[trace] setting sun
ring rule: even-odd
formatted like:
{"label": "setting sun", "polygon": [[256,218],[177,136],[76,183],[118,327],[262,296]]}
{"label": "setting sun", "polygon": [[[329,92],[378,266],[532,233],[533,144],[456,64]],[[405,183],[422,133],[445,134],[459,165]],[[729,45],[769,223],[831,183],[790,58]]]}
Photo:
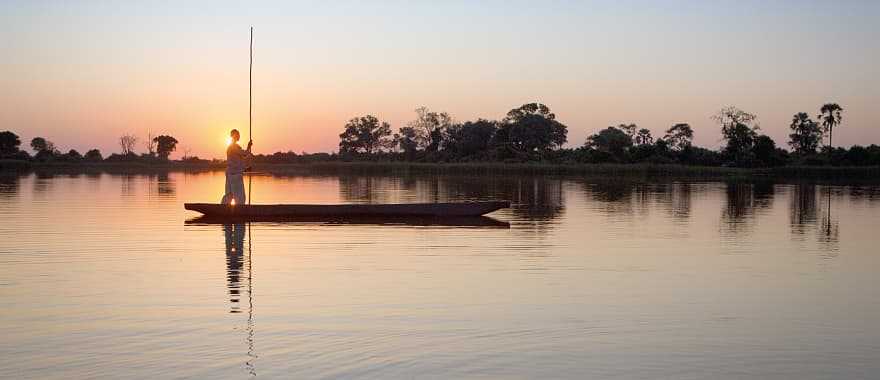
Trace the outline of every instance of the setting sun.
{"label": "setting sun", "polygon": [[230,136],[226,136],[225,139],[225,146],[228,146],[232,144],[232,138]]}

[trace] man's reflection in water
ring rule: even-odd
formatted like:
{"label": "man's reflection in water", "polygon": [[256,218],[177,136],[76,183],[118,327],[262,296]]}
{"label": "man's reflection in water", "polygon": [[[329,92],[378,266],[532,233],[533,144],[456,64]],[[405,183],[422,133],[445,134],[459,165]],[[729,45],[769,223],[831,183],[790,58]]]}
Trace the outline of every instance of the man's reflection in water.
{"label": "man's reflection in water", "polygon": [[227,273],[228,286],[231,305],[230,313],[240,313],[241,279],[244,261],[244,239],[246,232],[246,224],[227,224],[223,226],[225,237]]}
{"label": "man's reflection in water", "polygon": [[[228,287],[231,305],[230,313],[241,313],[240,302],[243,288],[247,293],[247,311],[248,315],[246,327],[247,335],[246,340],[248,358],[245,363],[246,369],[251,376],[256,376],[254,361],[257,357],[254,348],[254,329],[252,283],[252,275],[250,241],[247,257],[247,272],[245,272],[245,258],[244,239],[247,232],[247,224],[224,224],[224,228]],[[247,278],[247,283],[242,285],[241,278]]]}

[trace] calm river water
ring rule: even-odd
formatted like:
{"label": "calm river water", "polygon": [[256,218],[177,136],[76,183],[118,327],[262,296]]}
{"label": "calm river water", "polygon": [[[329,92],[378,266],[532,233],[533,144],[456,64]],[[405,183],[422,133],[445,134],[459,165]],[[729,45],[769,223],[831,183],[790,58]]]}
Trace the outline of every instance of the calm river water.
{"label": "calm river water", "polygon": [[880,186],[702,182],[653,182],[583,178],[418,176],[414,177],[336,176],[255,177],[254,203],[360,203],[508,199],[515,206],[490,215],[496,222],[438,226],[430,222],[379,224],[311,222],[238,225],[184,224],[196,215],[183,209],[183,202],[216,202],[222,197],[223,173],[162,175],[0,176],[0,378],[524,378],[781,378],[877,378],[880,374]]}

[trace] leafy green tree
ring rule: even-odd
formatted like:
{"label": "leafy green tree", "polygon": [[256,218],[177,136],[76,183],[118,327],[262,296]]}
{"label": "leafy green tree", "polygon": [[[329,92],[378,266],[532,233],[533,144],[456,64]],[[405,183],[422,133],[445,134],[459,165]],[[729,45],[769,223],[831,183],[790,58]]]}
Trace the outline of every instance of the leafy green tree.
{"label": "leafy green tree", "polygon": [[54,154],[58,153],[54,143],[45,139],[41,137],[36,137],[31,140],[30,144],[32,148],[36,153],[45,152],[49,153]]}
{"label": "leafy green tree", "polygon": [[796,153],[803,154],[814,154],[822,138],[822,131],[817,123],[809,118],[808,114],[804,112],[799,112],[793,116],[790,126],[792,132],[789,136],[789,144]]}
{"label": "leafy green tree", "polygon": [[632,138],[624,131],[615,127],[608,127],[598,133],[588,137],[587,141],[585,145],[590,148],[607,153],[619,160],[624,157],[625,150],[633,145]]}
{"label": "leafy green tree", "polygon": [[517,108],[511,109],[503,120],[504,123],[515,123],[533,115],[537,115],[550,120],[555,120],[555,116],[546,105],[539,103],[528,103]]}
{"label": "leafy green tree", "polygon": [[19,136],[10,131],[0,132],[0,157],[10,157],[14,155],[19,152],[19,147],[21,143]]}
{"label": "leafy green tree", "polygon": [[42,150],[34,154],[33,158],[38,161],[42,162],[49,161],[53,161],[56,157],[57,156],[54,151],[46,150]]}
{"label": "leafy green tree", "polygon": [[341,140],[339,144],[340,153],[364,153],[371,154],[384,148],[388,148],[392,147],[394,143],[391,137],[391,132],[390,125],[386,122],[380,122],[375,116],[369,115],[351,119],[346,123],[344,132],[339,135]]}
{"label": "leafy green tree", "polygon": [[758,118],[753,114],[751,114],[732,106],[721,109],[713,118],[722,127],[722,138],[728,143],[724,149],[724,153],[739,161],[746,158],[751,151],[760,129],[756,122]]}
{"label": "leafy green tree", "polygon": [[155,145],[156,152],[161,159],[167,160],[171,153],[175,150],[178,143],[176,139],[171,136],[165,135],[160,135],[153,138]]}
{"label": "leafy green tree", "polygon": [[832,141],[833,135],[833,128],[841,124],[843,108],[835,103],[829,103],[823,105],[820,109],[820,113],[818,117],[821,121],[822,126],[829,136],[829,147],[833,147]]}
{"label": "leafy green tree", "polygon": [[88,151],[87,151],[85,155],[84,154],[84,159],[88,161],[102,161],[103,159],[101,152],[97,149],[92,149]]}
{"label": "leafy green tree", "polygon": [[633,123],[629,124],[619,124],[616,128],[621,130],[625,132],[626,134],[630,136],[631,139],[635,140],[638,130],[639,130],[637,125]]}
{"label": "leafy green tree", "polygon": [[862,146],[855,145],[848,150],[844,156],[844,158],[850,165],[854,165],[859,166],[868,165],[870,160],[870,153],[868,149]]}
{"label": "leafy green tree", "polygon": [[663,138],[671,149],[678,151],[684,150],[692,145],[693,135],[693,131],[690,125],[686,123],[677,123],[668,129],[664,137]]}
{"label": "leafy green tree", "polygon": [[567,127],[556,120],[556,117],[547,106],[539,103],[529,103],[509,111],[498,129],[495,139],[497,143],[506,145],[518,151],[528,153],[551,150],[561,147],[567,140]]}
{"label": "leafy green tree", "polygon": [[411,126],[400,127],[397,134],[393,137],[397,144],[403,152],[407,159],[412,159],[417,151],[419,144],[419,135],[418,130]]}
{"label": "leafy green tree", "polygon": [[64,159],[72,161],[78,161],[82,159],[82,155],[76,150],[75,149],[71,149],[64,155]]}
{"label": "leafy green tree", "polygon": [[650,130],[643,128],[638,131],[638,132],[633,139],[636,144],[641,145],[650,145],[654,143],[654,139],[651,134]]}
{"label": "leafy green tree", "polygon": [[[666,140],[662,138],[656,140],[654,144],[654,148],[656,153],[662,155],[668,155],[670,151],[670,143]],[[690,147],[689,145],[688,148]]]}
{"label": "leafy green tree", "polygon": [[759,162],[765,165],[774,166],[778,165],[782,162],[777,154],[777,149],[774,141],[769,136],[763,135],[755,137],[755,141],[752,149],[755,157]]}
{"label": "leafy green tree", "polygon": [[497,129],[497,122],[479,119],[477,121],[454,125],[449,128],[447,134],[447,138],[444,149],[455,158],[459,159],[474,156],[489,150],[492,139]]}

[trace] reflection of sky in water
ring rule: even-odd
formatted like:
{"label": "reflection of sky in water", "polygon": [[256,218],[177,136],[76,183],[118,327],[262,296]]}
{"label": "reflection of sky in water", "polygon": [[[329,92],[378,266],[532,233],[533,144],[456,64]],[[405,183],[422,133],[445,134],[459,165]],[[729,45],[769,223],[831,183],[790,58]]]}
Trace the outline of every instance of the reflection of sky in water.
{"label": "reflection of sky in water", "polygon": [[122,372],[134,377],[237,377],[255,373],[272,377],[566,377],[741,377],[856,377],[876,372],[879,334],[873,326],[880,314],[874,291],[878,258],[873,255],[880,194],[877,187],[733,182],[655,182],[578,178],[489,176],[363,177],[254,177],[254,203],[398,202],[509,199],[514,207],[490,215],[511,224],[509,229],[447,226],[297,223],[255,223],[248,225],[183,225],[193,215],[182,208],[183,201],[219,201],[223,186],[223,173],[159,175],[0,175],[0,292],[8,312],[0,316],[5,343],[0,360],[0,377],[113,376]]}

